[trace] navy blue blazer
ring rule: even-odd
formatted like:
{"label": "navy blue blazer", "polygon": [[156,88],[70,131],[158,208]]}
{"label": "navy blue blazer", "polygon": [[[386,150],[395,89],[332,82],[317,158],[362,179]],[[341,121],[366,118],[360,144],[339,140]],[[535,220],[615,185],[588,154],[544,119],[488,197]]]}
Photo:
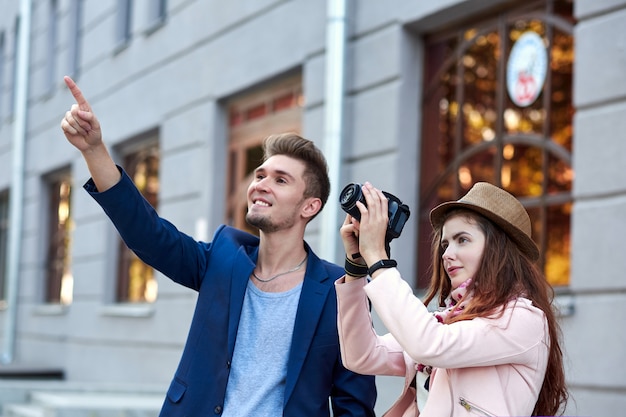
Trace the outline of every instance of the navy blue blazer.
{"label": "navy blue blazer", "polygon": [[[184,416],[190,417],[220,415],[222,411],[241,310],[248,280],[255,266],[258,254],[259,239],[255,236],[231,227],[222,225],[216,230],[211,243],[199,242],[178,230],[173,224],[161,218],[138,191],[126,173],[120,168],[123,177],[118,184],[102,193],[98,192],[92,179],[85,184],[85,188],[102,207],[115,226],[125,242],[142,260],[173,280],[198,292],[196,307],[181,360],[168,390],[160,415],[169,417]],[[283,416],[311,416],[328,417],[330,397],[334,416],[373,416],[376,393],[374,377],[359,375],[345,369],[341,363],[337,325],[337,304],[334,281],[344,273],[342,268],[318,258],[304,242],[309,257],[296,317],[291,350],[289,354]]]}

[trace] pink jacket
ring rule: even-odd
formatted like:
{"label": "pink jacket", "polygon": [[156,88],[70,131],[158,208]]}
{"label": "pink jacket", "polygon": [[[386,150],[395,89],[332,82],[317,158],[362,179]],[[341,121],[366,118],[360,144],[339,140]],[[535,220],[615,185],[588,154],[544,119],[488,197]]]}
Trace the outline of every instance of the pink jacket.
{"label": "pink jacket", "polygon": [[[335,283],[338,300],[338,325],[342,358],[345,367],[360,374],[405,376],[404,392],[385,415],[389,417],[414,416],[428,417],[451,416],[530,416],[541,388],[547,364],[549,336],[544,314],[527,299],[520,298],[508,304],[503,315],[497,318],[481,318],[442,325],[414,294],[411,288],[401,277],[396,268],[389,268],[368,284],[364,278],[347,284],[342,277]],[[417,409],[415,390],[409,386],[415,375],[418,362],[434,367],[426,406],[421,410]],[[369,309],[368,298],[390,333],[380,337],[373,329]]]}

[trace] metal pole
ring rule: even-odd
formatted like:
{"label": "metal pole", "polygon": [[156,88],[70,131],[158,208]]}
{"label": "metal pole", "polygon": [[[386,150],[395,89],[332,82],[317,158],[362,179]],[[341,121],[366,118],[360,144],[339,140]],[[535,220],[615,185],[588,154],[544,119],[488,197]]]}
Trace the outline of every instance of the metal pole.
{"label": "metal pole", "polygon": [[10,189],[9,226],[9,235],[6,292],[7,309],[5,317],[3,352],[0,360],[4,363],[12,363],[14,358],[18,304],[19,266],[21,255],[23,214],[25,142],[26,136],[29,63],[30,48],[31,0],[21,0],[20,7],[18,50],[16,56],[17,61],[16,70],[16,92],[14,105],[14,131],[12,155],[12,180]]}
{"label": "metal pole", "polygon": [[345,56],[346,40],[346,0],[328,0],[327,7],[326,70],[325,104],[324,108],[325,118],[325,154],[329,167],[331,190],[328,203],[322,214],[321,239],[321,254],[323,258],[331,261],[335,259],[337,255],[338,231],[339,227],[338,216],[339,207],[338,203],[339,191],[342,187],[340,183],[341,150],[343,140]]}

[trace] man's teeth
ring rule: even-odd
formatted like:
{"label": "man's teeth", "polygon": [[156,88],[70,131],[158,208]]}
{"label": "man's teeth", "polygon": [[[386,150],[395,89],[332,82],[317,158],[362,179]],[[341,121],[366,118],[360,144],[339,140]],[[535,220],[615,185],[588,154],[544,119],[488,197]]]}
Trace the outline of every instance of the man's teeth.
{"label": "man's teeth", "polygon": [[269,207],[269,204],[263,201],[255,201],[255,204],[257,205],[266,206],[264,207]]}

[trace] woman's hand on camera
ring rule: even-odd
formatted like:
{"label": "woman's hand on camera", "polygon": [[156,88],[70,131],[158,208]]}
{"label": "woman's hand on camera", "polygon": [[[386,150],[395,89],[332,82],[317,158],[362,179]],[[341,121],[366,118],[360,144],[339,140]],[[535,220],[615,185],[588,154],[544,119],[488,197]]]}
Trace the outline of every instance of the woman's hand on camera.
{"label": "woman's hand on camera", "polygon": [[361,255],[369,266],[380,260],[388,258],[385,247],[385,239],[389,221],[388,214],[388,200],[381,190],[377,189],[369,182],[365,182],[362,187],[362,191],[368,207],[359,202],[356,203],[361,213],[359,228],[358,248]]}
{"label": "woman's hand on camera", "polygon": [[[340,230],[340,235],[342,239],[346,256],[353,260],[354,260],[361,257],[356,254],[358,254],[359,250],[359,222],[350,215],[348,213]],[[355,258],[353,255],[357,255]]]}
{"label": "woman's hand on camera", "polygon": [[[350,215],[348,213],[340,230],[340,233],[346,254],[346,269],[345,282],[355,281],[367,273],[367,266],[359,253],[359,244],[358,240],[359,230],[359,222]],[[363,267],[364,271],[359,271],[355,269],[355,265],[359,265]]]}

